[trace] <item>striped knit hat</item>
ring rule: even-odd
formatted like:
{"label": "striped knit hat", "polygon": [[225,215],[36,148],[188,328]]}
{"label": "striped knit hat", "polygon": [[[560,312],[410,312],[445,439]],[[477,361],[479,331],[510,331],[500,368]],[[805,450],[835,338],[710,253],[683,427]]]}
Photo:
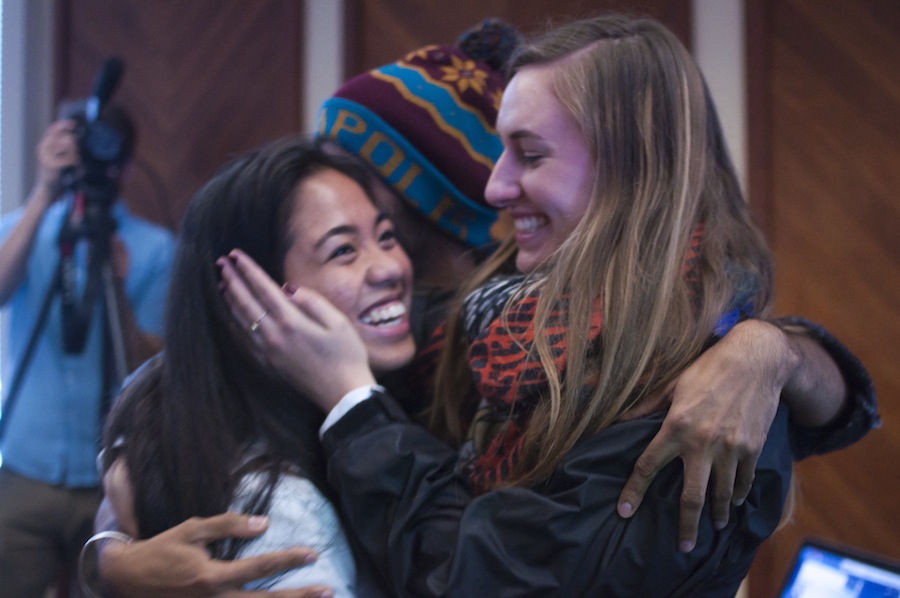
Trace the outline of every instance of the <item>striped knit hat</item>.
{"label": "striped knit hat", "polygon": [[318,133],[366,161],[390,187],[418,211],[447,233],[472,247],[481,247],[504,237],[509,229],[497,222],[497,213],[484,200],[484,190],[491,171],[503,148],[494,128],[505,80],[501,73],[503,65],[519,41],[518,34],[511,26],[497,19],[488,19],[459,38],[455,47],[431,45],[412,52],[397,62],[374,69],[349,80],[324,102],[319,112]]}

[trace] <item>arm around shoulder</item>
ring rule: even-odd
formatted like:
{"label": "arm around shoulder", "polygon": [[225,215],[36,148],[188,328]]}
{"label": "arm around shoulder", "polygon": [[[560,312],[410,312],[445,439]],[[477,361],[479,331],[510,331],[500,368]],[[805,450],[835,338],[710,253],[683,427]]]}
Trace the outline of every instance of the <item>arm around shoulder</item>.
{"label": "arm around shoulder", "polygon": [[814,454],[820,454],[844,448],[856,442],[881,423],[877,410],[875,390],[868,372],[856,356],[834,336],[819,325],[801,317],[785,317],[774,321],[786,334],[801,359],[795,374],[784,388],[783,399],[790,407],[792,420],[791,443],[794,456],[799,459]]}

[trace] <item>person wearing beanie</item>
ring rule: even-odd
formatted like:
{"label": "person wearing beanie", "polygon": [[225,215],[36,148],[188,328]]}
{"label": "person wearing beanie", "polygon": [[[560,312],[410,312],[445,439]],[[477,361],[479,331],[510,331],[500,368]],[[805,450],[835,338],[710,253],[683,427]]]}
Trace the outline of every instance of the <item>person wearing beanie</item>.
{"label": "person wearing beanie", "polygon": [[455,290],[467,277],[481,257],[512,232],[511,223],[485,202],[484,191],[491,171],[503,148],[494,126],[505,80],[501,70],[521,38],[512,26],[498,19],[487,19],[461,35],[454,46],[429,45],[410,52],[396,62],[372,69],[345,82],[320,108],[317,136],[362,159],[375,175],[373,187],[380,202],[397,223],[401,239],[412,258],[418,285]]}

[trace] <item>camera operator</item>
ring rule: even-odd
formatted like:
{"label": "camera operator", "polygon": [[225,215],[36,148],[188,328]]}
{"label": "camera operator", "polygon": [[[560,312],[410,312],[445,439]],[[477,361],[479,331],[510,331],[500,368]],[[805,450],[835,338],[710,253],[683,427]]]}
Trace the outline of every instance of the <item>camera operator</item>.
{"label": "camera operator", "polygon": [[[63,342],[67,316],[57,295],[44,317],[40,314],[42,301],[49,298],[56,281],[62,278],[60,232],[72,229],[76,231],[70,272],[80,293],[93,277],[87,275],[91,260],[107,259],[112,275],[121,339],[128,371],[159,351],[164,301],[174,249],[174,238],[167,229],[134,216],[117,196],[118,178],[127,168],[134,148],[134,127],[125,111],[113,103],[105,107],[97,119],[120,134],[122,151],[110,168],[116,178],[109,204],[102,207],[104,221],[112,222],[103,245],[107,255],[91,253],[90,246],[101,241],[72,224],[91,217],[89,193],[81,193],[77,175],[90,157],[79,144],[84,120],[64,119],[49,125],[37,147],[38,173],[25,205],[0,222],[0,305],[10,307],[9,353],[13,372],[25,365],[15,407],[2,415],[8,417],[0,443],[0,587],[4,596],[38,598],[55,581],[78,578],[67,574],[91,532],[93,519],[100,499],[100,484],[95,459],[106,402],[113,391],[104,361],[109,359],[109,323],[101,292],[88,308],[83,345],[75,352]],[[34,351],[25,350],[29,336],[34,336]],[[80,595],[73,582],[74,596]]]}

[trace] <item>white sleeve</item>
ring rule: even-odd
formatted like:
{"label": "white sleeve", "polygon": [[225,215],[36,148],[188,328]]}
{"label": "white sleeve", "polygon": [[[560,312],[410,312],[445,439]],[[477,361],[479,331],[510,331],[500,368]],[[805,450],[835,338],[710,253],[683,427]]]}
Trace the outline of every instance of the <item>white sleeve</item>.
{"label": "white sleeve", "polygon": [[327,430],[336,423],[348,412],[358,404],[371,398],[373,392],[385,392],[385,389],[379,385],[366,385],[352,390],[345,394],[335,405],[327,415],[319,430],[319,438],[321,439]]}

